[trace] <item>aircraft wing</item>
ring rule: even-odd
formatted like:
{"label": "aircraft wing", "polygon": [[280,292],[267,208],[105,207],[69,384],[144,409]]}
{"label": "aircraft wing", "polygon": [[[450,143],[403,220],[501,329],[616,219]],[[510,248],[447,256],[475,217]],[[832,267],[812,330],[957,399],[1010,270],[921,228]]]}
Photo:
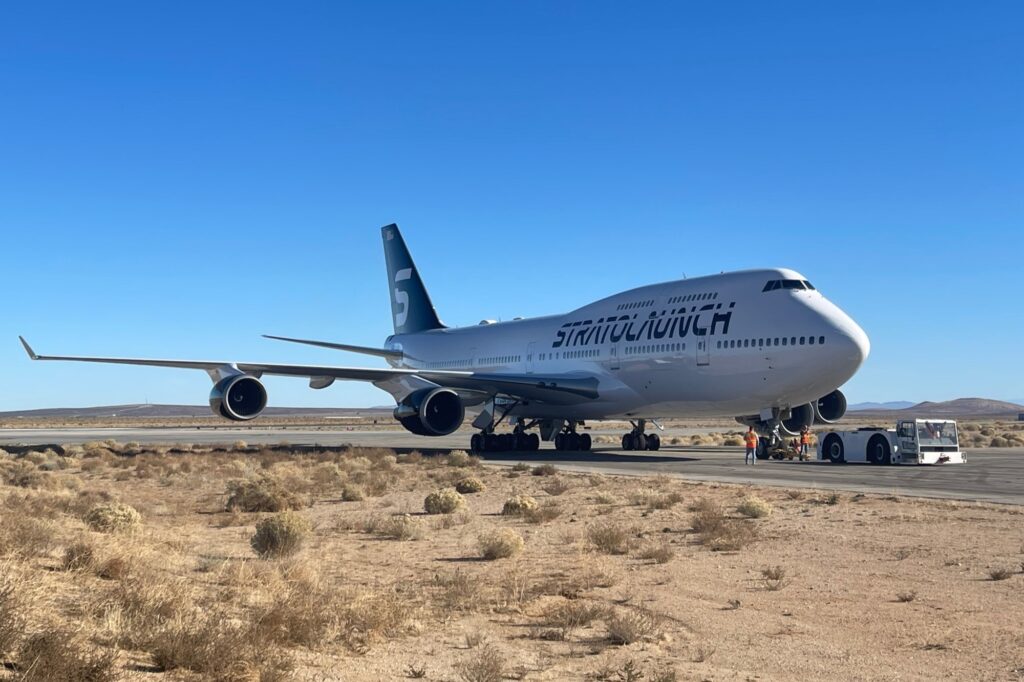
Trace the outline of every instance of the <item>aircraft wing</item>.
{"label": "aircraft wing", "polygon": [[398,368],[370,368],[237,362],[78,356],[47,356],[36,354],[23,337],[19,338],[31,360],[52,360],[194,369],[206,371],[216,382],[218,375],[226,376],[241,373],[257,376],[268,375],[307,377],[313,380],[331,379],[378,382],[407,377],[417,377],[441,386],[562,404],[595,399],[599,396],[596,377],[578,374],[567,375],[501,374],[451,370],[429,370]]}

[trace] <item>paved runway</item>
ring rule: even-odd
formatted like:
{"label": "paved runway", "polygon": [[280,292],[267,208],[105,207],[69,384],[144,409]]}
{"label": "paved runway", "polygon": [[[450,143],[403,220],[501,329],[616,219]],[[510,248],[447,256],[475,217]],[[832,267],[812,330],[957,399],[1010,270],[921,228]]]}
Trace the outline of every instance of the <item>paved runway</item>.
{"label": "paved runway", "polygon": [[[1016,504],[1024,504],[1024,448],[968,450],[969,461],[964,465],[923,467],[909,466],[833,465],[825,462],[763,461],[752,467],[744,467],[741,447],[664,446],[658,453],[644,454],[626,453],[610,446],[600,446],[591,453],[561,453],[547,448],[535,453],[488,454],[486,460],[500,465],[519,462],[551,462],[566,470],[635,475],[665,474],[691,480],[745,483],[790,487],[801,487]],[[0,448],[7,444],[65,444],[112,438],[120,442],[226,444],[242,439],[250,444],[277,444],[338,446],[346,444],[411,450],[464,449],[468,445],[469,431],[442,438],[423,438],[401,431],[346,431],[333,428],[217,428],[85,429],[0,429]],[[669,431],[664,436],[680,435]]]}

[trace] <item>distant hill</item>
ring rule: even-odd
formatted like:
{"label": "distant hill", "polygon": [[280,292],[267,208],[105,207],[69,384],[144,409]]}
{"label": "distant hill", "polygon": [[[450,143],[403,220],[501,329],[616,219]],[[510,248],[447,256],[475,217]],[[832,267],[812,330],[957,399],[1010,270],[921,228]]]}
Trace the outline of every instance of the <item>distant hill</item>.
{"label": "distant hill", "polygon": [[900,411],[908,414],[919,414],[924,416],[947,417],[1000,416],[1009,415],[1016,416],[1019,412],[1024,412],[1024,405],[1003,401],[979,398],[962,398],[943,402],[934,402],[926,401]]}
{"label": "distant hill", "polygon": [[[72,408],[54,408],[20,411],[0,412],[0,419],[37,418],[93,418],[108,417],[131,418],[172,418],[177,417],[188,418],[213,416],[209,406],[142,404]],[[370,408],[351,408],[267,407],[263,414],[267,416],[305,416],[328,417],[348,417],[390,414],[391,408],[374,407]]]}
{"label": "distant hill", "polygon": [[848,411],[856,411],[873,410],[877,411],[888,410],[899,410],[913,407],[915,403],[908,401],[891,401],[889,402],[866,402],[854,404],[848,406]]}

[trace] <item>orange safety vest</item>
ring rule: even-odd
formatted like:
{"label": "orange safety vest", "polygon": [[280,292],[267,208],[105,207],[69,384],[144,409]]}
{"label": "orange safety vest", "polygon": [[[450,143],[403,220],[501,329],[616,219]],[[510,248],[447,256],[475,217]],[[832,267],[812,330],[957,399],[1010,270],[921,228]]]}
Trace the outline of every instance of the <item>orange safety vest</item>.
{"label": "orange safety vest", "polygon": [[745,435],[745,443],[748,448],[756,448],[758,441],[758,437],[755,433],[751,432],[747,432]]}
{"label": "orange safety vest", "polygon": [[810,434],[807,432],[805,432],[801,434],[801,439],[800,441],[802,445],[809,445],[810,441]]}

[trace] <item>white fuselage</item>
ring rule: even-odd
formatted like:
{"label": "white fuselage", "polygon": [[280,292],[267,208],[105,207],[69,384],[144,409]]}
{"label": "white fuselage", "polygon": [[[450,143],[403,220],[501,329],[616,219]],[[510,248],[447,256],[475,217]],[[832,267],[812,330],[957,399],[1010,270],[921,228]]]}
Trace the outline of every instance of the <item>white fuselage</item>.
{"label": "white fuselage", "polygon": [[[756,415],[769,408],[785,409],[817,400],[845,383],[856,372],[870,351],[867,336],[850,317],[814,289],[781,288],[765,291],[768,281],[806,281],[800,274],[783,268],[736,272],[651,285],[617,294],[561,315],[392,336],[386,347],[405,353],[399,367],[517,374],[583,374],[597,377],[599,398],[566,405],[522,404],[512,414],[537,418],[594,419]],[[421,387],[416,378],[380,386],[398,396]]]}

